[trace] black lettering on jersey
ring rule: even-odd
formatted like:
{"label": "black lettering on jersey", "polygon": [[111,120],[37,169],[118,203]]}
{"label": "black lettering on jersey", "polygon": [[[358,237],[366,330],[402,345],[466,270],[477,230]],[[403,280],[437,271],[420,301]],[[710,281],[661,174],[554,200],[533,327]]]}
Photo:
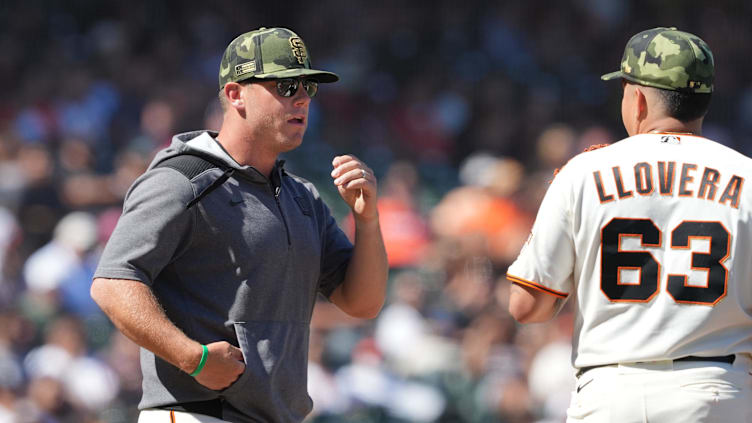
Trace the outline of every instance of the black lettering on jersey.
{"label": "black lettering on jersey", "polygon": [[710,168],[705,168],[698,191],[698,196],[696,197],[713,201],[717,190],[717,185],[720,178],[720,174],[718,170]]}
{"label": "black lettering on jersey", "polygon": [[662,195],[672,195],[673,191],[673,187],[675,172],[675,162],[668,162],[668,166],[664,161],[658,161],[658,170],[659,190]]}
{"label": "black lettering on jersey", "polygon": [[645,162],[641,162],[636,164],[634,168],[635,174],[636,190],[639,194],[644,195],[650,194],[653,190],[652,171],[651,166]]}
{"label": "black lettering on jersey", "polygon": [[743,178],[736,175],[733,175],[729,181],[724,191],[719,200],[719,203],[723,204],[730,200],[731,207],[738,208],[741,195],[741,191],[743,186],[744,180]]}
{"label": "black lettering on jersey", "polygon": [[693,192],[687,188],[687,185],[693,182],[694,177],[689,174],[695,171],[698,165],[688,163],[684,163],[682,166],[681,176],[680,177],[679,189],[678,196],[689,196],[693,195]]}
{"label": "black lettering on jersey", "polygon": [[620,199],[630,197],[634,194],[631,190],[627,191],[624,188],[621,173],[620,167],[615,165],[612,169],[614,176],[618,195]]}
{"label": "black lettering on jersey", "polygon": [[610,194],[606,195],[601,176],[600,171],[593,172],[596,188],[598,193],[599,199],[602,204],[607,202],[614,201],[614,196]]}

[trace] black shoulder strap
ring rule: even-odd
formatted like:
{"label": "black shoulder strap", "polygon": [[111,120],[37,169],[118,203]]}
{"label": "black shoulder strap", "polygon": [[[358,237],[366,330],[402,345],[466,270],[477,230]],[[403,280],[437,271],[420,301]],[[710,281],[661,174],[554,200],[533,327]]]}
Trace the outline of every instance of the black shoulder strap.
{"label": "black shoulder strap", "polygon": [[155,168],[164,167],[168,167],[176,170],[185,176],[190,180],[207,170],[214,168],[219,168],[224,170],[223,174],[200,192],[196,197],[186,204],[186,209],[189,209],[204,197],[224,183],[233,174],[235,169],[226,165],[219,164],[219,163],[206,157],[192,154],[183,154],[166,159],[155,166]]}
{"label": "black shoulder strap", "polygon": [[209,161],[205,157],[191,154],[183,154],[171,157],[161,162],[155,166],[155,168],[164,167],[168,167],[177,170],[190,180],[204,171],[214,168],[222,167],[215,163]]}

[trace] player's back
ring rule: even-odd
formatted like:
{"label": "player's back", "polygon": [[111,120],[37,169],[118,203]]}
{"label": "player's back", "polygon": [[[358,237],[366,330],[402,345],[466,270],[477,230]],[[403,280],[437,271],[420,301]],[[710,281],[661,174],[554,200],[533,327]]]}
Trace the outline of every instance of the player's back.
{"label": "player's back", "polygon": [[562,171],[563,187],[569,187],[572,234],[575,251],[574,280],[577,293],[578,311],[574,342],[576,366],[623,362],[658,360],[693,355],[721,355],[752,350],[752,188],[744,186],[752,176],[752,160],[713,141],[692,135],[651,133],[634,136],[605,148],[582,154],[571,161]]}

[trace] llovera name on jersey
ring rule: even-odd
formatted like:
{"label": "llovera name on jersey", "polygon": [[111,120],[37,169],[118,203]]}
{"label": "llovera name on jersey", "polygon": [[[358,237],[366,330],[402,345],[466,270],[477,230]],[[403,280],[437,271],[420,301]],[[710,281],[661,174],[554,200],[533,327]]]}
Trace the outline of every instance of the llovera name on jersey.
{"label": "llovera name on jersey", "polygon": [[744,181],[742,177],[734,175],[727,179],[716,169],[705,167],[700,171],[697,164],[658,161],[654,164],[643,162],[636,163],[632,168],[621,169],[624,166],[613,166],[609,172],[593,171],[593,178],[601,205],[617,198],[620,200],[634,197],[635,193],[642,196],[651,196],[657,187],[659,193],[664,196],[694,197],[711,201],[715,201],[734,208],[738,208]]}

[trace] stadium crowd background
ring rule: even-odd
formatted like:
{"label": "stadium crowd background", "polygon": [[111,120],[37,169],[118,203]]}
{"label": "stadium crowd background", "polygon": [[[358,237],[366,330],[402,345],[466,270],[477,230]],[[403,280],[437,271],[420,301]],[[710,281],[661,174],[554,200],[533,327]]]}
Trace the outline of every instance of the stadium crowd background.
{"label": "stadium crowd background", "polygon": [[638,31],[657,26],[674,26],[699,34],[709,43],[716,56],[716,90],[706,125],[705,135],[752,155],[752,2],[577,0],[554,2],[361,1],[215,2],[154,0],[150,2],[74,0],[64,2],[31,0],[0,2],[0,239],[0,422],[118,423],[135,421],[140,390],[137,347],[117,332],[89,298],[90,279],[100,251],[116,221],[126,189],[173,133],[201,128],[218,129],[221,117],[216,99],[218,62],[225,46],[235,35],[260,26],[287,26],[301,35],[309,46],[315,66],[340,73],[341,83],[323,86],[312,107],[309,128],[303,146],[286,157],[290,170],[316,183],[344,226],[352,225],[328,178],[331,157],[348,151],[366,160],[380,179],[382,224],[392,267],[387,304],[376,321],[351,320],[322,300],[314,315],[310,353],[309,390],[315,402],[311,422],[489,422],[522,423],[562,422],[574,376],[569,364],[572,315],[568,308],[550,324],[517,327],[506,311],[508,285],[503,276],[525,238],[553,170],[590,144],[613,142],[625,136],[620,120],[620,86],[599,82],[599,75],[617,68],[626,39]]}

